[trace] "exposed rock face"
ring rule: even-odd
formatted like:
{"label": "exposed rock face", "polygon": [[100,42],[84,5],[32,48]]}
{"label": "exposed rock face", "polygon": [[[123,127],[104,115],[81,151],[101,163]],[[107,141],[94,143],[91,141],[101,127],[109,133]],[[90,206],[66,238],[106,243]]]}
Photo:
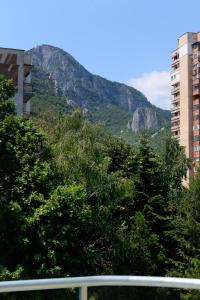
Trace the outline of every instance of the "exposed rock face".
{"label": "exposed rock face", "polygon": [[[112,82],[101,77],[90,73],[69,54],[61,49],[48,45],[42,45],[30,50],[34,67],[33,74],[33,81],[35,92],[48,94],[56,96],[63,96],[77,105],[92,111],[92,108],[103,105],[113,105],[124,111],[134,113],[135,111],[131,128],[137,128],[138,131],[141,128],[154,128],[151,126],[159,127],[158,122],[156,122],[156,112],[157,108],[151,104],[143,94],[139,91],[122,83]],[[139,113],[138,108],[151,108],[151,113],[147,113],[145,109]],[[164,112],[162,117],[166,119]]]}
{"label": "exposed rock face", "polygon": [[38,46],[30,51],[32,55],[33,64],[36,68],[33,74],[33,81],[35,76],[40,77],[42,75],[50,80],[54,86],[54,95],[68,96],[71,99],[76,101],[79,105],[84,106],[97,103],[108,103],[116,105],[128,111],[134,112],[139,107],[150,107],[151,104],[142,93],[135,89],[124,84],[109,81],[99,76],[94,75],[90,73],[69,54],[58,48],[47,45],[41,45],[43,46]]}
{"label": "exposed rock face", "polygon": [[143,129],[155,129],[160,128],[163,124],[159,118],[157,111],[151,108],[138,108],[133,114],[133,118],[131,123],[129,125],[133,132],[137,132]]}

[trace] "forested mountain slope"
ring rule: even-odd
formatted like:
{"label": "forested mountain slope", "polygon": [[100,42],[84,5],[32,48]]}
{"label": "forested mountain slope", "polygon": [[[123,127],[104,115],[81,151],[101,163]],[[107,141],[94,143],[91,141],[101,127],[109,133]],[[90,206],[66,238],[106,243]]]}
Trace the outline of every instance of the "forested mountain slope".
{"label": "forested mountain slope", "polygon": [[[33,113],[49,108],[59,110],[65,112],[78,106],[84,110],[90,120],[96,122],[103,122],[107,128],[117,135],[121,135],[125,137],[132,132],[137,132],[143,129],[157,129],[169,124],[170,112],[158,108],[151,104],[141,92],[131,87],[121,83],[113,82],[99,76],[91,74],[78,62],[69,54],[63,50],[49,45],[41,45],[30,50],[34,67],[32,76],[35,96],[32,100]],[[44,101],[39,96],[43,95]],[[145,110],[145,121],[143,117]],[[137,113],[137,119],[135,116]]]}

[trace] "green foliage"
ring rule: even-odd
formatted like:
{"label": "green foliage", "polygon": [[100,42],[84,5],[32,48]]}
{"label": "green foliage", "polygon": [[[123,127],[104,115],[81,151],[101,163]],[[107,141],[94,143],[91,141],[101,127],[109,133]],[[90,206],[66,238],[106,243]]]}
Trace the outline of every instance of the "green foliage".
{"label": "green foliage", "polygon": [[[88,97],[86,93],[85,98],[89,103],[89,110],[87,109],[85,114],[88,119],[94,123],[99,123],[104,126],[107,131],[119,138],[123,138],[126,142],[132,145],[137,145],[139,139],[140,133],[135,133],[128,129],[128,123],[132,118],[132,113],[114,104],[97,103],[92,99],[88,100]],[[42,90],[41,83],[35,83],[35,87],[39,87],[34,96],[31,100],[31,104],[32,114],[36,116],[43,115],[47,110],[49,114],[54,114],[55,112],[68,113],[73,111],[78,108],[76,102],[67,99],[67,97],[55,96],[54,95],[52,90],[48,88],[49,93],[47,94]],[[159,118],[159,122],[165,126],[166,126],[166,120],[170,120],[170,115],[169,111],[164,111],[160,109],[155,107]],[[151,138],[153,147],[157,147],[157,145],[161,144],[166,134],[161,130],[157,136]],[[159,131],[159,129],[153,130],[147,130],[146,132],[153,135],[154,133]],[[68,95],[68,99],[73,99],[74,95]]]}
{"label": "green foliage", "polygon": [[0,202],[9,201],[9,202],[17,198],[25,197],[29,195],[31,191],[40,190],[44,192],[48,190],[47,179],[50,174],[50,168],[47,162],[45,161],[48,157],[48,150],[45,145],[45,141],[42,134],[34,128],[31,122],[23,117],[20,119],[14,116],[10,115],[0,122],[0,195]]}
{"label": "green foliage", "polygon": [[[177,240],[179,241],[178,254],[174,263],[174,268],[173,270],[175,275],[179,274],[184,277],[195,278],[200,278],[200,219],[200,170],[198,170],[196,177],[185,194],[181,202],[179,207],[178,214],[174,221],[176,228],[175,232]],[[188,300],[190,299],[193,300],[199,299],[200,295],[199,291],[188,291],[190,292],[185,292],[181,295],[181,299]]]}
{"label": "green foliage", "polygon": [[[48,196],[52,183],[49,182],[52,175],[51,167],[48,163],[49,155],[49,150],[45,144],[44,136],[37,130],[33,126],[32,122],[24,117],[18,118],[14,115],[14,110],[8,110],[7,106],[1,106],[0,135],[0,205],[1,209],[0,216],[0,227],[1,245],[0,252],[1,278],[10,279],[22,278],[27,271],[25,261],[28,254],[25,246],[30,236],[25,236],[26,228],[26,217],[45,200],[43,199]],[[13,94],[14,90],[13,84],[9,81],[4,80],[0,87],[0,92],[3,103],[7,103],[7,98]]]}
{"label": "green foliage", "polygon": [[15,88],[13,83],[12,80],[7,80],[3,78],[5,77],[0,76],[0,121],[4,119],[7,116],[11,114],[15,114],[15,106],[13,101],[9,99],[12,98],[14,96],[15,92]]}
{"label": "green foliage", "polygon": [[[78,272],[85,269],[81,264],[80,260],[83,259],[82,264],[84,263],[83,256],[85,260],[84,254],[84,238],[87,231],[87,227],[90,222],[91,216],[90,206],[86,204],[86,193],[83,187],[74,184],[70,186],[61,186],[52,192],[49,199],[44,202],[30,214],[26,219],[28,231],[35,235],[34,243],[32,240],[27,241],[29,244],[28,248],[32,250],[27,259],[30,263],[30,269],[27,275],[34,277],[53,277],[74,275],[78,276]],[[36,265],[34,269],[31,268],[32,264]],[[27,233],[27,239],[29,238]]]}
{"label": "green foliage", "polygon": [[99,105],[91,106],[91,108],[92,120],[96,123],[100,122],[100,123],[104,124],[106,128],[110,130],[111,132],[117,136],[122,136],[127,132],[129,131],[127,126],[128,122],[132,118],[132,114],[114,105],[110,104],[104,105],[106,104],[101,104]]}
{"label": "green foliage", "polygon": [[[185,153],[184,147],[181,147],[176,139],[168,135],[165,140],[165,142],[162,147],[161,154],[161,155],[163,162],[163,166],[165,169],[165,173],[167,177],[166,180],[171,188],[170,187],[170,192],[174,193],[170,196],[172,197],[176,200],[178,199],[176,198],[181,198],[180,192],[182,191],[182,178],[186,177],[187,173],[187,171],[190,165],[190,161],[186,158]],[[177,191],[179,194],[178,196],[176,193]]]}
{"label": "green foliage", "polygon": [[103,174],[107,168],[109,161],[108,157],[105,156],[105,147],[101,141],[105,138],[102,129],[98,125],[92,126],[85,120],[80,110],[76,110],[71,116],[67,118],[60,115],[56,119],[54,115],[45,115],[43,120],[47,120],[47,123],[43,121],[38,125],[43,127],[48,133],[49,140],[48,141],[55,157],[56,157],[55,162],[56,167],[62,175],[63,180],[71,184],[74,182],[82,183],[87,186],[91,190],[95,190],[95,188],[102,184],[104,179]]}
{"label": "green foliage", "polygon": [[[61,113],[60,107],[55,111],[40,111],[40,115],[32,120],[23,117],[19,118],[1,108],[2,117],[0,124],[0,235],[1,242],[0,253],[0,280],[106,274],[165,276],[169,274],[188,276],[199,276],[200,225],[199,221],[200,177],[199,173],[186,194],[181,182],[187,170],[188,163],[183,150],[174,139],[168,137],[159,155],[152,147],[148,137],[144,135],[140,137],[137,148],[133,148],[122,139],[108,134],[103,126],[91,124],[79,109],[68,115]],[[140,289],[106,289],[92,289],[90,299],[103,300],[114,299],[118,300],[139,299],[167,299],[167,295],[173,299],[198,299],[198,293],[185,293],[180,296],[178,291]],[[73,299],[75,292],[58,291],[53,292],[30,294],[29,299],[50,299]],[[25,299],[22,294],[5,297],[5,299]]]}
{"label": "green foliage", "polygon": [[73,109],[74,108],[69,105],[64,97],[56,97],[52,95],[40,94],[35,94],[31,99],[31,109],[32,113],[34,116],[38,116],[42,115],[46,112],[47,112],[51,113],[49,114],[62,112],[64,113],[68,113],[72,112]]}

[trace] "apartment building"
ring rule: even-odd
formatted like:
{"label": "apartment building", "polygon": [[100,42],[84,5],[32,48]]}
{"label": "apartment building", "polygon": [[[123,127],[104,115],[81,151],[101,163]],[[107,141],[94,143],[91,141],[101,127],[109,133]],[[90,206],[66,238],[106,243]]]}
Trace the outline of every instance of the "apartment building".
{"label": "apartment building", "polygon": [[23,113],[30,114],[30,99],[32,96],[31,73],[31,55],[26,54],[24,50],[4,48],[0,48],[0,74],[4,76],[4,77],[8,79],[12,79],[16,87],[16,92],[15,99],[17,115],[21,115]]}
{"label": "apartment building", "polygon": [[200,32],[195,33],[191,32],[187,32],[178,38],[178,48],[172,52],[171,75],[171,102],[172,106],[171,111],[171,118],[172,128],[171,126],[172,135],[179,139],[180,145],[184,146],[187,157],[191,158],[193,162],[193,167],[188,173],[188,180],[193,177],[200,158]]}

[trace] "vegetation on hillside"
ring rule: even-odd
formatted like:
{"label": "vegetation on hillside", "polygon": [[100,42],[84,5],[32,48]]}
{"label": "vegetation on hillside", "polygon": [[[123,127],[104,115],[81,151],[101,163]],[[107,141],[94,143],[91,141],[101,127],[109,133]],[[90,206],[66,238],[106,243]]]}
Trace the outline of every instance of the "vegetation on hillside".
{"label": "vegetation on hillside", "polygon": [[[161,144],[162,145],[166,136],[169,132],[169,124],[161,129],[144,130],[137,133],[132,132],[132,130],[128,128],[128,120],[130,121],[132,118],[132,114],[114,105],[110,104],[100,104],[96,105],[91,105],[90,110],[86,109],[83,109],[84,116],[92,123],[100,124],[104,126],[104,130],[105,130],[118,138],[122,138],[128,143],[132,145],[137,146],[141,132],[142,133],[148,134],[151,145],[156,149],[159,150]],[[38,118],[46,112],[50,114],[58,113],[65,114],[71,113],[79,108],[73,101],[69,101],[66,97],[62,97],[45,94],[41,94],[35,93],[34,97],[31,100],[31,107],[32,115]]]}
{"label": "vegetation on hillside", "polygon": [[[79,109],[66,115],[58,111],[40,112],[40,117],[29,119],[23,116],[18,118],[14,112],[13,104],[9,99],[14,92],[12,83],[0,78],[0,107],[1,111],[0,126],[0,241],[0,280],[44,278],[108,274],[165,276],[169,275],[199,277],[200,264],[199,225],[199,186],[200,175],[198,175],[187,192],[182,185],[182,179],[186,174],[188,163],[183,149],[169,134],[165,139],[159,154],[152,148],[146,135],[141,136],[138,147],[134,148],[123,140],[107,133],[102,126],[90,123]],[[90,299],[96,300],[183,299],[199,299],[199,292],[172,290],[125,288],[102,288],[100,289],[90,289]],[[76,291],[56,291],[29,293],[28,299],[77,299]],[[4,294],[2,299],[27,299],[27,293]]]}
{"label": "vegetation on hillside", "polygon": [[89,120],[93,122],[102,122],[108,130],[118,137],[122,137],[133,145],[137,139],[137,135],[132,132],[127,126],[133,118],[133,113],[141,109],[148,109],[146,114],[151,115],[150,119],[146,117],[147,123],[141,120],[138,124],[139,129],[145,128],[153,128],[155,133],[156,128],[162,127],[170,124],[170,111],[160,109],[151,104],[147,99],[140,91],[121,83],[116,82],[112,82],[99,76],[91,74],[77,61],[68,53],[61,49],[48,45],[40,45],[30,50],[34,66],[32,73],[32,78],[35,96],[31,101],[33,114],[50,107],[53,110],[59,110],[65,113],[69,108],[73,109],[79,106],[85,111]]}

